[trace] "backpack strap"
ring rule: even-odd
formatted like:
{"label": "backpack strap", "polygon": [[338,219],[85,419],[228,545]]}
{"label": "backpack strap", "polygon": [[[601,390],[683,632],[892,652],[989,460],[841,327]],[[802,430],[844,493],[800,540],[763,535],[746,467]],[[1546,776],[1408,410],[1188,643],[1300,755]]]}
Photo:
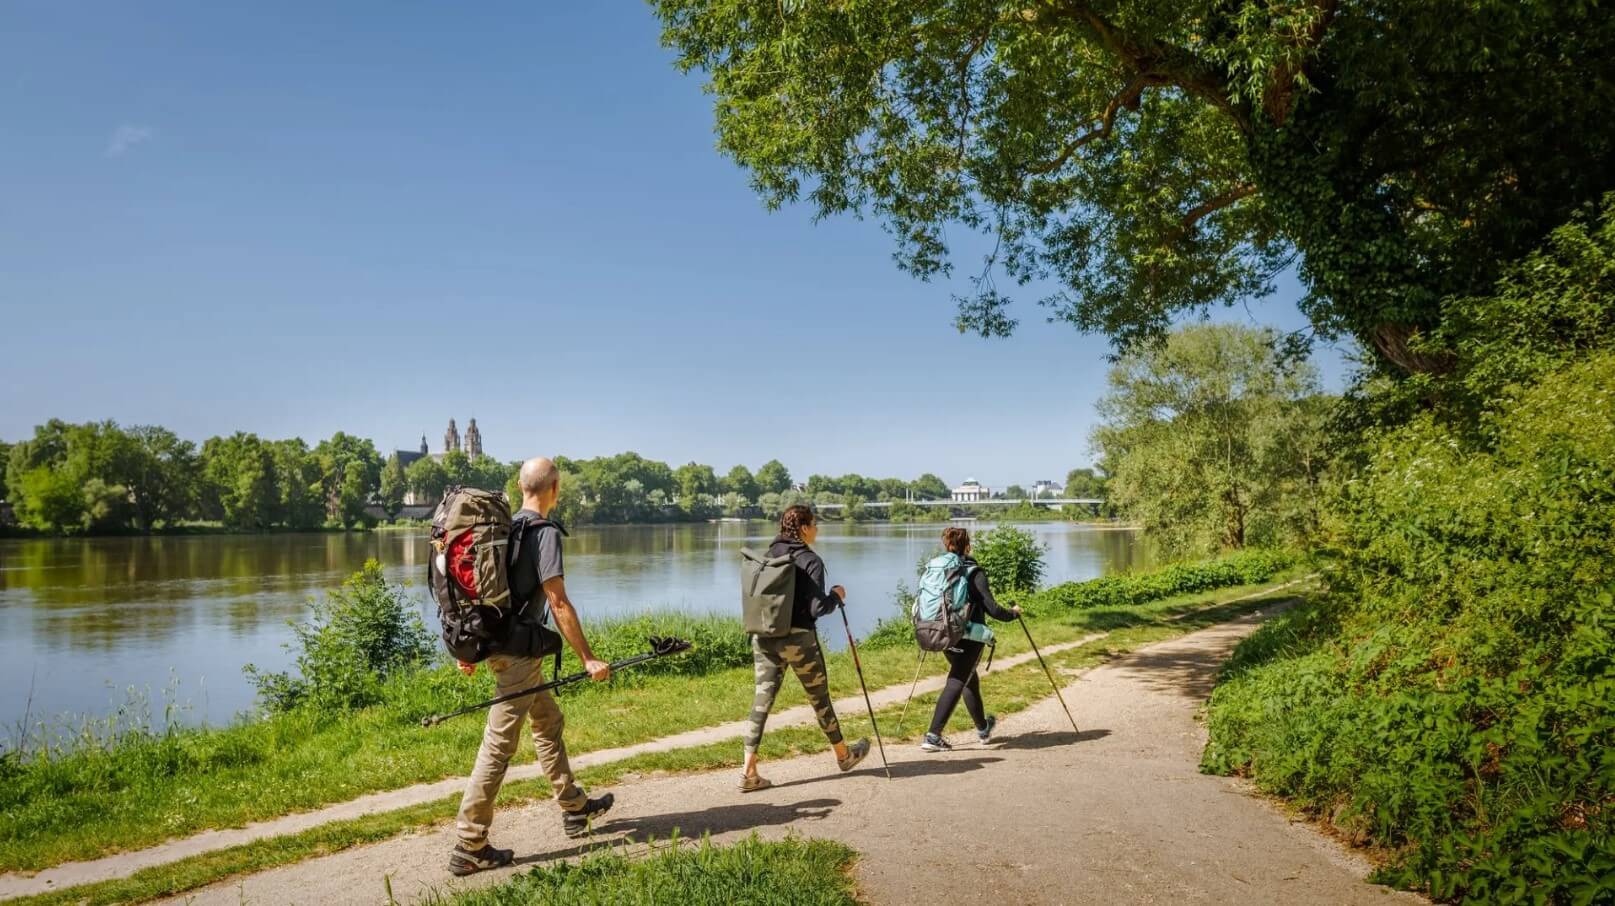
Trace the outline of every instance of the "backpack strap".
{"label": "backpack strap", "polygon": [[[519,559],[523,545],[529,533],[543,527],[553,527],[564,537],[570,536],[563,524],[556,520],[545,517],[518,516],[512,519],[510,537],[507,546],[507,574],[514,569]],[[534,593],[521,603],[518,613],[524,613],[535,598],[542,594],[542,585],[534,589]],[[547,625],[549,618],[547,605],[539,625]]]}

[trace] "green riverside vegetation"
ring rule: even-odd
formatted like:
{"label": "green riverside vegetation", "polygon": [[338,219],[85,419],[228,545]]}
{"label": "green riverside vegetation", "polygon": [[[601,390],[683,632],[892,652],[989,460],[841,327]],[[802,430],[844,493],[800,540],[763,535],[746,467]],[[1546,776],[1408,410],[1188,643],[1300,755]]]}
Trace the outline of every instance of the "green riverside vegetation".
{"label": "green riverside vegetation", "polygon": [[1431,337],[1424,351],[1449,361],[1447,371],[1367,397],[1362,417],[1391,423],[1368,432],[1354,480],[1341,489],[1327,542],[1338,551],[1329,594],[1265,627],[1240,647],[1211,703],[1206,769],[1247,774],[1264,788],[1290,797],[1359,842],[1377,844],[1391,856],[1380,877],[1448,901],[1607,903],[1615,886],[1615,213],[1597,221],[1572,223],[1507,275],[1492,296],[1452,300],[1447,329]]}
{"label": "green riverside vegetation", "polygon": [[[307,831],[241,845],[137,872],[128,877],[15,900],[16,906],[79,906],[134,902],[180,894],[238,874],[254,872],[429,827],[454,818],[460,801],[457,794],[431,802],[394,811],[325,824]],[[1104,638],[1058,652],[1045,650],[1045,658],[1055,671],[1088,668],[1118,654],[1238,617],[1280,601],[1294,599],[1290,593],[1239,587],[1216,593],[1178,596],[1125,607],[1102,607],[1051,614],[1033,624],[1044,649],[1050,641],[1104,630]],[[632,776],[739,768],[739,736],[729,741],[631,757],[579,771],[580,782],[591,788],[604,788]],[[1035,660],[1010,669],[996,667],[983,677],[996,714],[1006,715],[1019,712],[1050,696],[1047,678]],[[815,726],[773,727],[764,737],[761,753],[768,760],[827,751],[829,745]],[[916,741],[926,728],[916,716],[934,707],[938,692],[916,694],[905,725],[897,724],[902,707],[894,703],[876,713],[887,744]],[[549,796],[544,778],[505,783],[498,801],[503,805],[543,801]],[[840,715],[848,736],[869,735],[868,717],[855,708]],[[901,652],[901,667],[893,672],[904,685],[912,678],[913,649]],[[840,674],[852,669],[845,660],[830,673],[838,696],[846,694],[841,687],[856,684]],[[969,731],[969,717],[960,711],[949,725],[950,731]],[[568,703],[569,739],[576,725],[572,703]],[[1006,638],[1004,651],[1023,650]],[[666,705],[661,698],[648,702],[653,708]],[[381,879],[375,879],[378,898],[382,896]],[[1283,581],[1293,571],[1272,577]],[[623,714],[632,706],[618,702]],[[681,828],[696,834],[699,828]]]}
{"label": "green riverside vegetation", "polygon": [[696,847],[673,840],[642,858],[631,858],[615,852],[598,852],[579,861],[543,866],[493,887],[427,897],[428,906],[529,906],[564,903],[579,906],[652,906],[674,902],[691,906],[725,906],[742,903],[763,906],[857,906],[849,873],[857,853],[838,842],[793,838],[767,843],[754,836],[730,846],[716,846],[703,839]]}
{"label": "green riverside vegetation", "polygon": [[[236,825],[347,800],[361,794],[464,774],[482,735],[481,720],[471,715],[428,730],[419,726],[420,718],[489,697],[493,683],[487,669],[468,680],[448,664],[435,664],[394,671],[372,683],[349,684],[365,693],[360,707],[313,695],[260,718],[221,728],[126,728],[114,733],[89,733],[0,759],[0,869],[27,870],[144,846],[212,827]],[[578,754],[742,719],[753,694],[749,649],[737,620],[660,614],[619,623],[591,625],[591,641],[602,656],[612,658],[639,652],[651,631],[690,638],[698,651],[623,673],[609,684],[576,686],[564,695],[569,750]],[[1172,596],[1176,586],[1161,585],[1154,601],[1138,595],[1131,604],[1048,608],[1036,620],[1039,643],[1049,645],[1093,632],[1151,623],[1196,602]],[[912,646],[870,651],[862,661],[871,688],[908,682],[914,667]],[[832,692],[839,697],[856,695],[857,677],[845,652],[829,656]],[[1265,580],[1289,563],[1276,557],[1268,559],[1266,576],[1253,569],[1225,571],[1226,585]],[[1025,649],[1024,638],[1003,633],[999,658]],[[789,684],[781,693],[780,707],[802,703],[801,689]],[[570,654],[562,670],[579,669]]]}

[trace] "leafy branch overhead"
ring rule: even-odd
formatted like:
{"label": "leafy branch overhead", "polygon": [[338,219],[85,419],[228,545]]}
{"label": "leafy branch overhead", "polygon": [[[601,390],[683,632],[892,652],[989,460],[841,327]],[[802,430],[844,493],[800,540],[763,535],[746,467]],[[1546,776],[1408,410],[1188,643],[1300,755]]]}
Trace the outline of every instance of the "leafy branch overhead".
{"label": "leafy branch overhead", "polygon": [[1508,0],[1275,0],[1264,2],[861,0],[652,0],[682,69],[704,73],[714,97],[719,147],[748,170],[754,187],[770,207],[806,201],[822,216],[846,213],[879,217],[896,240],[898,265],[923,280],[952,273],[955,259],[947,230],[960,224],[987,235],[993,251],[957,313],[961,327],[994,336],[1014,329],[1010,298],[991,281],[995,270],[1021,285],[1048,279],[1057,287],[1040,298],[1052,318],[1108,334],[1123,348],[1161,335],[1175,317],[1269,292],[1275,274],[1295,262],[1309,292],[1302,306],[1323,335],[1350,334],[1401,371],[1440,371],[1443,360],[1418,353],[1416,337],[1438,325],[1442,298],[1487,291],[1499,268],[1615,185],[1615,143],[1607,126],[1615,108],[1615,18],[1591,3]]}

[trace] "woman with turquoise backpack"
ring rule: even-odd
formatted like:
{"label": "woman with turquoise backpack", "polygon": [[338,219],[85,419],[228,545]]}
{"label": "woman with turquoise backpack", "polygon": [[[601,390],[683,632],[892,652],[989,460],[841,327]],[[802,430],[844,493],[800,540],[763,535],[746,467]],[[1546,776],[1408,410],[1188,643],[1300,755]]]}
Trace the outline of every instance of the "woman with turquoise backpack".
{"label": "woman with turquoise backpack", "polygon": [[993,597],[986,574],[970,555],[970,540],[968,530],[951,526],[942,533],[944,551],[959,558],[968,587],[967,622],[965,636],[943,652],[950,666],[946,683],[937,702],[930,726],[919,747],[926,752],[944,752],[952,749],[942,734],[961,697],[975,725],[978,738],[983,742],[990,740],[997,717],[986,714],[982,701],[976,667],[986,646],[993,642],[993,633],[985,624],[985,614],[999,621],[1015,621],[1021,612],[1019,607],[1003,608]]}

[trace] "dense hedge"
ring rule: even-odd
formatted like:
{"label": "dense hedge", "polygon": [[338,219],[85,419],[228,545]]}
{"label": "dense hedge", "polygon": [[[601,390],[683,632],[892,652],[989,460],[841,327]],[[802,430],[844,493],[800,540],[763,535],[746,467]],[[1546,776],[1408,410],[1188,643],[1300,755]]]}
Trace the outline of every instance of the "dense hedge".
{"label": "dense hedge", "polygon": [[1029,614],[1056,612],[1062,610],[1134,605],[1182,594],[1191,594],[1231,586],[1263,582],[1295,563],[1295,556],[1283,550],[1245,550],[1205,562],[1175,564],[1144,573],[1113,575],[1083,582],[1064,583],[1030,595],[1006,596]]}
{"label": "dense hedge", "polygon": [[[1067,610],[1142,604],[1182,594],[1191,594],[1232,586],[1264,582],[1296,562],[1295,554],[1278,550],[1246,550],[1216,559],[1195,563],[1175,564],[1144,573],[1116,575],[1080,582],[1068,582],[1038,592],[997,594],[1000,603],[1020,605],[1028,616],[1047,615]],[[906,615],[882,621],[861,645],[871,649],[913,644],[912,627]],[[905,614],[912,603],[912,592],[900,586],[898,604]]]}
{"label": "dense hedge", "polygon": [[1240,647],[1211,703],[1206,769],[1248,774],[1267,790],[1291,797],[1361,840],[1388,847],[1396,854],[1386,879],[1427,890],[1437,899],[1482,902],[1611,902],[1615,889],[1615,353],[1603,353],[1493,402],[1476,449],[1431,415],[1383,437],[1343,505],[1342,561],[1329,597],[1265,627]]}

